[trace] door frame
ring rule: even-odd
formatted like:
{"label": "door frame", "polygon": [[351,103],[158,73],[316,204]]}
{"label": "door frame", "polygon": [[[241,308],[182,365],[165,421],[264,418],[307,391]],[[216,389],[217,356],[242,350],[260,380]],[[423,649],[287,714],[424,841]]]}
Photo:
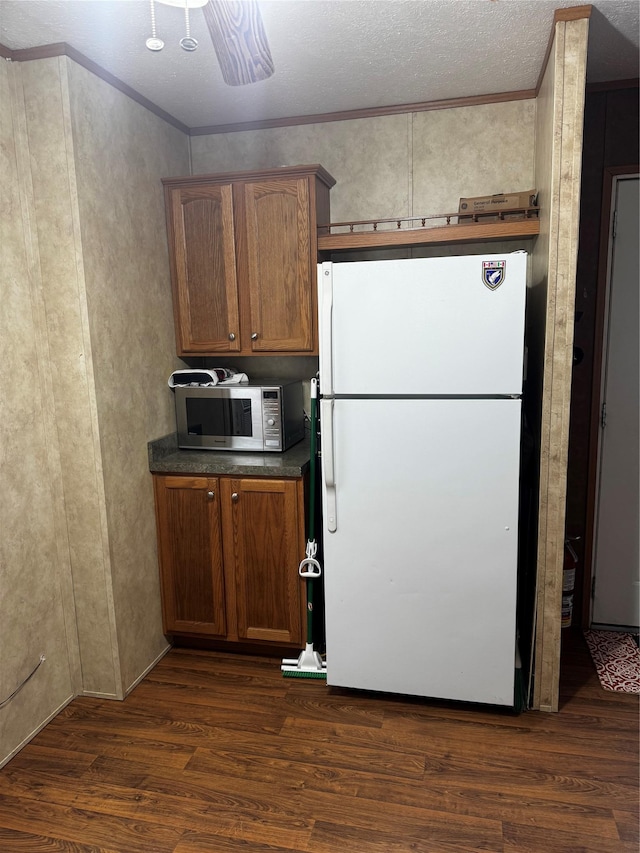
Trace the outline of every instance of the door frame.
{"label": "door frame", "polygon": [[601,216],[600,221],[600,237],[595,314],[593,361],[587,481],[587,492],[582,599],[581,628],[586,629],[590,628],[592,607],[592,591],[598,504],[598,495],[601,443],[600,419],[602,406],[606,339],[610,292],[610,284],[613,247],[612,232],[614,208],[614,193],[619,179],[626,178],[636,178],[640,176],[640,165],[632,165],[608,167],[604,168]]}

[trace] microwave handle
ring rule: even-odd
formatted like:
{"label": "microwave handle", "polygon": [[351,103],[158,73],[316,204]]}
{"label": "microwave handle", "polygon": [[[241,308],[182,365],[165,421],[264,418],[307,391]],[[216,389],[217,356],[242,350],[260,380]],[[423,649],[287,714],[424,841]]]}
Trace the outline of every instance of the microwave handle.
{"label": "microwave handle", "polygon": [[328,532],[333,533],[337,531],[336,492],[334,457],[334,431],[333,427],[334,411],[334,400],[322,400],[321,404],[322,410],[321,425],[322,431],[322,463],[325,490],[326,524]]}
{"label": "microwave handle", "polygon": [[332,339],[333,289],[333,267],[332,262],[325,262],[318,265],[319,321],[320,343],[320,362],[319,366],[320,374],[321,391],[324,396],[333,394],[332,359],[333,344]]}

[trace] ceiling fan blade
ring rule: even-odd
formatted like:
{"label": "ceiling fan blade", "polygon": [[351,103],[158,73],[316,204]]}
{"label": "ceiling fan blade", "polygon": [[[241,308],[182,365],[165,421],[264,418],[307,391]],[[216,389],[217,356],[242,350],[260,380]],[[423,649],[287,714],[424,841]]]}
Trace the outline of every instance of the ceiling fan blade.
{"label": "ceiling fan blade", "polygon": [[211,0],[202,9],[208,27],[224,80],[228,85],[237,86],[257,82],[269,78],[274,72],[274,66],[258,5],[256,0]]}

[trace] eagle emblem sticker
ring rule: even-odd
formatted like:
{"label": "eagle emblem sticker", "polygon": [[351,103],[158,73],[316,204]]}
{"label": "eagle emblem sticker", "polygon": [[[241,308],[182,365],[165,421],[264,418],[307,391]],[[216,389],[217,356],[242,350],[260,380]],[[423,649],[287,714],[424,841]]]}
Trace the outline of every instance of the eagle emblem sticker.
{"label": "eagle emblem sticker", "polygon": [[497,261],[483,261],[482,265],[483,279],[484,284],[491,290],[495,290],[504,282],[506,275],[506,260],[499,260]]}

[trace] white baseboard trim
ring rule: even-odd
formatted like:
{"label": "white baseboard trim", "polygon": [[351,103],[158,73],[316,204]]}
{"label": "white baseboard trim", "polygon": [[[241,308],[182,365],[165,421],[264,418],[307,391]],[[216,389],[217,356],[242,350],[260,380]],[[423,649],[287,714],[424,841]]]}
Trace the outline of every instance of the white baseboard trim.
{"label": "white baseboard trim", "polygon": [[68,698],[64,700],[61,705],[46,718],[18,745],[6,756],[0,760],[0,768],[4,767],[13,757],[27,745],[30,741],[76,697],[75,694],[71,694]]}
{"label": "white baseboard trim", "polygon": [[99,699],[103,699],[116,700],[120,698],[117,694],[113,693],[106,693],[97,691],[93,691],[83,690],[79,695],[79,697],[95,698]]}
{"label": "white baseboard trim", "polygon": [[171,643],[162,650],[155,660],[151,662],[147,668],[139,675],[125,691],[125,698],[134,689],[159,662],[172,648]]}
{"label": "white baseboard trim", "polygon": [[[71,694],[26,737],[4,757],[0,759],[0,768],[4,767],[15,755],[19,752],[53,719],[71,702],[78,696]],[[168,644],[160,653],[138,677],[134,681],[125,692],[125,697],[132,691],[172,648],[172,644]],[[92,691],[84,691],[79,695],[86,697],[115,700],[119,698],[114,693],[103,693]]]}
{"label": "white baseboard trim", "polygon": [[171,649],[172,645],[168,644],[158,655],[132,683],[124,692],[123,697],[113,693],[103,693],[92,691],[83,691],[80,695],[86,697],[122,701],[144,678],[157,664]]}

